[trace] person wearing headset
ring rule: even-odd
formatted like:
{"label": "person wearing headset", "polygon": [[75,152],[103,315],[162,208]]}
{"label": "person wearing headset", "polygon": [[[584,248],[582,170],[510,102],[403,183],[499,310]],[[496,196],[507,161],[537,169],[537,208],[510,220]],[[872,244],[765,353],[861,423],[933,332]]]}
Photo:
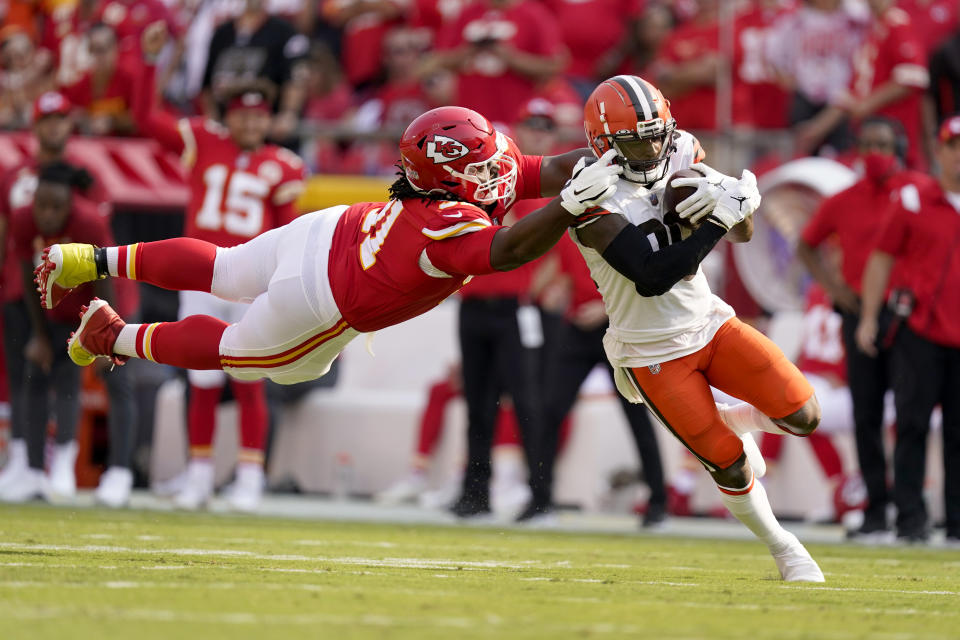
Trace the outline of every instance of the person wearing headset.
{"label": "person wearing headset", "polygon": [[[885,335],[881,335],[879,348],[873,356],[858,349],[854,337],[861,311],[861,283],[868,256],[878,240],[884,217],[890,208],[892,194],[907,184],[927,185],[933,180],[926,174],[904,169],[908,143],[902,127],[897,121],[879,115],[863,120],[857,133],[858,165],[862,178],[850,187],[823,201],[806,226],[798,245],[798,254],[813,276],[823,287],[843,318],[842,332],[847,364],[847,375],[852,396],[858,462],[867,488],[868,502],[862,525],[847,535],[867,541],[889,537],[889,530],[886,513],[889,500],[887,485],[887,468],[882,437],[884,394],[892,385],[891,358]],[[829,251],[839,251],[841,260],[829,260],[824,254]],[[889,287],[896,287],[899,276],[895,273]]]}

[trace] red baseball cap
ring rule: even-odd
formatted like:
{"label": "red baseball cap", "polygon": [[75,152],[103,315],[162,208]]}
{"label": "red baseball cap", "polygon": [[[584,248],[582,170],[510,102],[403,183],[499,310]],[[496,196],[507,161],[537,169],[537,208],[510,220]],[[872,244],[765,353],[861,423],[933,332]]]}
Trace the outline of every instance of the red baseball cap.
{"label": "red baseball cap", "polygon": [[33,108],[33,118],[35,122],[49,115],[58,115],[65,116],[69,114],[72,106],[67,98],[62,94],[56,91],[49,91],[42,94],[35,100]]}
{"label": "red baseball cap", "polygon": [[531,124],[538,123],[542,125],[547,125],[543,128],[551,128],[556,126],[556,108],[554,104],[545,98],[535,97],[523,104],[519,111],[516,121],[518,123],[527,123]]}
{"label": "red baseball cap", "polygon": [[231,111],[235,109],[250,109],[261,110],[270,114],[271,108],[269,102],[264,94],[258,91],[246,91],[232,98],[227,105],[226,111]]}
{"label": "red baseball cap", "polygon": [[939,132],[938,139],[942,142],[946,142],[956,137],[960,136],[960,114],[946,119],[941,125]]}

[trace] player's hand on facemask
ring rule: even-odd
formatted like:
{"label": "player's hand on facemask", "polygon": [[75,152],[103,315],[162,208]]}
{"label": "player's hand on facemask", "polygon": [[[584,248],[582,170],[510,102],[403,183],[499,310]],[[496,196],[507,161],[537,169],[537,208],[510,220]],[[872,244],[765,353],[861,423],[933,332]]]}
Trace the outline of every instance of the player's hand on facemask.
{"label": "player's hand on facemask", "polygon": [[597,160],[587,165],[587,158],[581,158],[574,167],[572,176],[560,194],[561,198],[561,206],[574,216],[580,216],[590,207],[596,206],[609,197],[615,192],[617,182],[623,171],[622,167],[615,163],[616,154],[615,150],[609,150]]}

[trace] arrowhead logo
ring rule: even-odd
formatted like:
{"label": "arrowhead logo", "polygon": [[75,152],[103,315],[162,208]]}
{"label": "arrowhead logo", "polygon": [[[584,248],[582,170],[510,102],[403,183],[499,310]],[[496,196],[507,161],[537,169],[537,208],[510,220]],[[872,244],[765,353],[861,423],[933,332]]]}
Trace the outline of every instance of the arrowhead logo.
{"label": "arrowhead logo", "polygon": [[426,147],[426,154],[428,158],[432,159],[434,163],[441,164],[456,160],[468,154],[469,150],[465,145],[457,140],[441,135],[435,135],[431,141],[427,142]]}

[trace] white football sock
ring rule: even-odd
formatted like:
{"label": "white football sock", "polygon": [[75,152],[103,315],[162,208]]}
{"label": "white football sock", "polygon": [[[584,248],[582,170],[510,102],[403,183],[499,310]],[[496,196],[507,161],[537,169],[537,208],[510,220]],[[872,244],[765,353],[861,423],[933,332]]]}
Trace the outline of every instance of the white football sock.
{"label": "white football sock", "polygon": [[114,353],[121,355],[133,357],[141,357],[137,354],[136,347],[136,338],[141,324],[126,324],[120,331],[115,342],[113,349]]}
{"label": "white football sock", "polygon": [[718,403],[717,407],[722,419],[732,431],[738,435],[755,431],[762,431],[777,435],[787,435],[788,432],[776,424],[768,417],[748,403],[742,403],[730,406]]}
{"label": "white football sock", "polygon": [[748,492],[737,495],[731,495],[725,491],[732,491],[721,487],[721,498],[724,504],[733,515],[744,524],[761,540],[766,544],[773,554],[783,550],[792,542],[791,536],[779,523],[775,517],[770,506],[765,489],[761,483],[751,478],[751,487]]}

